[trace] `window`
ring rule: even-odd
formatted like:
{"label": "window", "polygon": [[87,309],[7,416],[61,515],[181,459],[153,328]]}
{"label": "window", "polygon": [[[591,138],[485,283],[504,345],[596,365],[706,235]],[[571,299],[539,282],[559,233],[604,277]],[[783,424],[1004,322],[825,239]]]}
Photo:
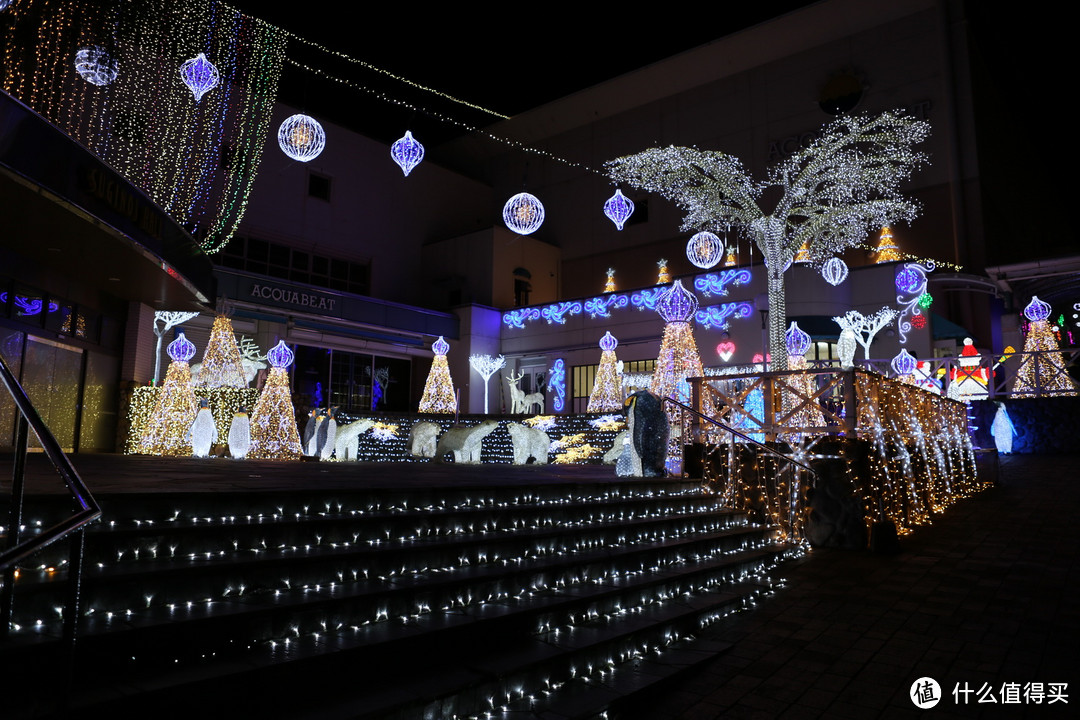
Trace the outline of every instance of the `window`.
{"label": "window", "polygon": [[328,201],[330,200],[331,186],[331,178],[323,176],[313,173],[309,173],[308,196]]}
{"label": "window", "polygon": [[272,276],[294,282],[316,285],[325,288],[358,294],[368,294],[370,285],[370,266],[365,263],[327,257],[273,242],[237,236],[232,239],[213,260],[221,267]]}

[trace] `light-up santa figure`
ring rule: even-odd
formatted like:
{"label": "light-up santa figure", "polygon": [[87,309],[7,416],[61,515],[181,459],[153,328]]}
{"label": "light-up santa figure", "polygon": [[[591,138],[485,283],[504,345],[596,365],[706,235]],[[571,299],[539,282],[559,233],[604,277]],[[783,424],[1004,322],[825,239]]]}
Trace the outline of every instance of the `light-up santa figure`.
{"label": "light-up santa figure", "polygon": [[974,346],[972,338],[964,338],[964,347],[956,365],[950,370],[947,394],[949,398],[964,401],[979,400],[988,398],[989,370],[981,365],[981,356]]}

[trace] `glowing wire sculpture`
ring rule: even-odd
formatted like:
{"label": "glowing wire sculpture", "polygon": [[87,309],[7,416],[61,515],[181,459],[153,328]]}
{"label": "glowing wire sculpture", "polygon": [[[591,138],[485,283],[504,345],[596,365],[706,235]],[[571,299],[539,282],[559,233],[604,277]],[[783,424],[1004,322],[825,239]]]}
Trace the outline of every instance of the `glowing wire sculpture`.
{"label": "glowing wire sculpture", "polygon": [[542,225],[545,215],[544,207],[541,202],[534,196],[528,193],[519,193],[510,198],[504,206],[502,215],[504,222],[509,229],[521,235],[527,235],[536,231]]}
{"label": "glowing wire sculpture", "polygon": [[623,195],[619,189],[616,189],[615,194],[605,202],[603,209],[605,216],[609,218],[616,226],[618,230],[622,230],[626,221],[632,214],[634,210],[634,203]]}
{"label": "glowing wire sculpture", "polygon": [[77,73],[86,81],[97,86],[107,85],[115,80],[118,75],[118,61],[110,56],[102,46],[90,46],[79,49],[76,53],[74,62]]}
{"label": "glowing wire sculpture", "polygon": [[840,284],[847,278],[849,271],[845,262],[841,258],[833,257],[826,261],[822,267],[821,273],[824,279],[832,285],[835,286]]}
{"label": "glowing wire sculpture", "polygon": [[394,161],[402,170],[406,177],[424,158],[424,146],[413,138],[411,131],[406,131],[403,137],[394,142],[391,148],[391,156]]}
{"label": "glowing wire sculpture", "polygon": [[705,269],[712,268],[723,258],[724,245],[718,236],[708,231],[701,231],[691,237],[686,246],[686,256],[695,266]]}
{"label": "glowing wire sculpture", "polygon": [[320,123],[309,116],[301,114],[296,114],[285,120],[280,127],[278,133],[278,140],[281,150],[288,156],[298,161],[307,162],[317,157],[323,150],[325,146],[325,133]]}
{"label": "glowing wire sculpture", "polygon": [[203,96],[218,85],[220,77],[217,67],[206,58],[205,54],[199,53],[196,57],[188,60],[180,66],[180,74],[184,84],[192,91],[196,104],[200,101]]}

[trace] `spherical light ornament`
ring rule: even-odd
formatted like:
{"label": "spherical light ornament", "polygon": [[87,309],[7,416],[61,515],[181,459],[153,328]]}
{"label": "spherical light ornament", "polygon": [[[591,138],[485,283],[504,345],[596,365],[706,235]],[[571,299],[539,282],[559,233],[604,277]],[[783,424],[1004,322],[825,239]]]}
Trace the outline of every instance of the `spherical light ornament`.
{"label": "spherical light ornament", "polygon": [[325,133],[320,123],[310,116],[300,114],[296,114],[285,120],[280,127],[278,133],[279,146],[286,155],[298,161],[307,162],[317,157],[325,147]]}
{"label": "spherical light ornament", "polygon": [[441,335],[432,345],[432,350],[436,356],[445,356],[449,349],[449,345]]}
{"label": "spherical light ornament", "polygon": [[108,85],[115,80],[118,75],[118,61],[112,58],[102,46],[91,46],[79,49],[75,55],[75,67],[77,72],[85,81],[98,86]]}
{"label": "spherical light ornament", "polygon": [[924,286],[926,281],[926,275],[919,269],[911,265],[904,265],[897,273],[895,279],[895,284],[898,292],[909,295],[915,294],[920,292]]}
{"label": "spherical light ornament", "polygon": [[1032,296],[1031,300],[1024,310],[1024,314],[1027,319],[1031,321],[1043,321],[1047,319],[1051,311],[1051,306],[1043,301],[1039,300],[1037,296]]}
{"label": "spherical light ornament", "polygon": [[916,329],[922,329],[926,327],[927,321],[925,316],[921,314],[917,315],[913,315],[911,319],[911,326]]}
{"label": "spherical light ornament", "polygon": [[933,301],[933,297],[929,293],[923,292],[919,297],[917,302],[920,308],[925,309],[929,309]]}
{"label": "spherical light ornament", "polygon": [[423,159],[424,155],[424,146],[414,139],[410,131],[406,131],[403,137],[394,142],[391,148],[391,157],[403,171],[406,177]]}
{"label": "spherical light ornament", "polygon": [[194,344],[187,340],[183,332],[178,332],[176,338],[167,347],[167,353],[172,360],[178,362],[188,362],[195,355],[196,351]]}
{"label": "spherical light ornament", "polygon": [[197,103],[206,93],[218,85],[220,77],[218,70],[206,57],[204,53],[199,53],[196,57],[188,60],[181,65],[180,72],[183,82],[192,92]]}
{"label": "spherical light ornament", "polygon": [[502,216],[507,227],[518,234],[525,235],[535,232],[543,222],[545,213],[542,203],[534,196],[528,193],[520,193],[510,198],[504,206]]}
{"label": "spherical light ornament", "polygon": [[618,342],[616,338],[611,335],[610,331],[606,331],[604,335],[599,342],[599,347],[605,351],[612,351],[616,349]]}
{"label": "spherical light ornament", "polygon": [[836,286],[843,282],[848,276],[848,267],[844,261],[836,257],[832,257],[824,263],[821,273],[824,279],[832,285]]}
{"label": "spherical light ornament", "polygon": [[632,214],[634,210],[634,203],[623,195],[619,189],[616,189],[615,194],[605,202],[603,209],[605,216],[609,218],[616,226],[618,230],[622,230],[625,222]]}
{"label": "spherical light ornament", "polygon": [[891,366],[896,374],[900,376],[910,375],[914,372],[917,362],[915,358],[907,352],[907,350],[902,348],[900,352],[892,359]]}
{"label": "spherical light ornament", "polygon": [[789,356],[793,357],[804,356],[809,349],[811,342],[811,337],[804,331],[793,321],[785,334],[787,351]]}
{"label": "spherical light ornament", "polygon": [[669,289],[660,294],[655,303],[656,310],[666,322],[688,322],[693,317],[699,306],[696,296],[682,286],[681,280],[676,280]]}
{"label": "spherical light ornament", "polygon": [[702,231],[691,237],[686,246],[686,256],[696,266],[707,270],[715,265],[723,258],[724,246],[719,237],[709,231]]}
{"label": "spherical light ornament", "polygon": [[293,363],[294,357],[293,351],[287,346],[283,340],[279,340],[278,344],[271,349],[267,354],[267,360],[271,367],[276,368],[287,368]]}

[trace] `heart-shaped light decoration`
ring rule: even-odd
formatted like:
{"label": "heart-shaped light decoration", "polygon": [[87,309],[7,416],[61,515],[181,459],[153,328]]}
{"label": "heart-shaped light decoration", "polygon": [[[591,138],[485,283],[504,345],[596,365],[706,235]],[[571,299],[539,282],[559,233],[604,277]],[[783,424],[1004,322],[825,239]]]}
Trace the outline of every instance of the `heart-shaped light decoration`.
{"label": "heart-shaped light decoration", "polygon": [[716,347],[717,355],[725,362],[729,361],[733,355],[736,348],[734,343],[730,341],[721,341]]}

